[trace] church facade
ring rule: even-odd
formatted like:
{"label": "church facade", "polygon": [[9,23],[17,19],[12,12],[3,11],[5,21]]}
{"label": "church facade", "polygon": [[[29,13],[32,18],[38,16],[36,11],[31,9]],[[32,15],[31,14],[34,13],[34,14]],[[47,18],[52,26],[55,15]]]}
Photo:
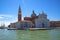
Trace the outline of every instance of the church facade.
{"label": "church facade", "polygon": [[40,14],[39,14],[37,19],[35,19],[35,27],[38,28],[50,28],[50,23],[48,18],[47,20],[47,15],[43,12]]}

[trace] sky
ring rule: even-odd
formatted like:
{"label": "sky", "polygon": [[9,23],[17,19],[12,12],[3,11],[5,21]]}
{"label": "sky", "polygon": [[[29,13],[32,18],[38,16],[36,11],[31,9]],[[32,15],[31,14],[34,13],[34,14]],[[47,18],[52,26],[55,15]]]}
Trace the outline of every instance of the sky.
{"label": "sky", "polygon": [[18,18],[18,11],[19,5],[20,5],[22,13],[22,19],[27,16],[30,17],[30,15],[31,15],[33,10],[34,10],[37,16],[40,12],[41,14],[43,10],[46,15],[47,13],[47,18],[51,21],[52,20],[57,21],[55,20],[60,21],[60,0],[0,0],[0,26],[3,24],[5,24],[7,27],[10,23],[17,22]]}

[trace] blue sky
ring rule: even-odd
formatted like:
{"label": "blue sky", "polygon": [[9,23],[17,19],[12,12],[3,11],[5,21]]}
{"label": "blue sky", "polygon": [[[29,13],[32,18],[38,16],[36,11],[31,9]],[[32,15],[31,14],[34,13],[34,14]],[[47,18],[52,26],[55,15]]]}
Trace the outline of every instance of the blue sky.
{"label": "blue sky", "polygon": [[24,18],[26,16],[30,16],[32,14],[32,10],[34,10],[37,15],[43,11],[48,15],[48,19],[53,20],[60,20],[60,0],[0,0],[0,24],[3,23],[5,23],[7,25],[12,22],[16,22],[17,20],[18,15],[17,17],[18,13],[18,8],[20,4],[22,11],[22,18]]}

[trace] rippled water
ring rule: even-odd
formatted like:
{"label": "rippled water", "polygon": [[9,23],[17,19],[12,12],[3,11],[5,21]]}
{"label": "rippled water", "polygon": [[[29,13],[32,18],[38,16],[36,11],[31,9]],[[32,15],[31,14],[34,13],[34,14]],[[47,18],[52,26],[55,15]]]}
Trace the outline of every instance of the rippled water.
{"label": "rippled water", "polygon": [[60,40],[60,29],[55,29],[51,30],[37,30],[33,31],[27,30],[0,30],[0,40]]}

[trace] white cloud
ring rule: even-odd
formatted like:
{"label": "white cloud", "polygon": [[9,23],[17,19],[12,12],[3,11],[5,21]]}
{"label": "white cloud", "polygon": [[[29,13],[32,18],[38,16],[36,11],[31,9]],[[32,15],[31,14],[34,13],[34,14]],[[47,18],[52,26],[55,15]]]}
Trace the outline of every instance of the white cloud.
{"label": "white cloud", "polygon": [[18,18],[13,15],[10,15],[0,14],[0,21],[1,19],[10,20],[14,20]]}
{"label": "white cloud", "polygon": [[9,22],[5,22],[5,26],[8,27],[8,25],[11,23]]}
{"label": "white cloud", "polygon": [[2,15],[4,14],[0,15],[0,18],[9,17],[7,18],[12,18],[14,16],[10,15]]}
{"label": "white cloud", "polygon": [[10,21],[0,21],[0,27],[1,25],[1,24],[5,24],[6,27],[9,27],[7,26],[11,24],[10,23],[18,22],[17,21],[17,19]]}
{"label": "white cloud", "polygon": [[6,28],[10,23],[11,22],[0,22],[0,26],[4,24],[5,24]]}
{"label": "white cloud", "polygon": [[0,14],[0,27],[2,23],[3,24],[4,22],[5,26],[6,26],[10,25],[9,24],[17,21],[17,17],[16,17],[12,15],[8,15]]}

